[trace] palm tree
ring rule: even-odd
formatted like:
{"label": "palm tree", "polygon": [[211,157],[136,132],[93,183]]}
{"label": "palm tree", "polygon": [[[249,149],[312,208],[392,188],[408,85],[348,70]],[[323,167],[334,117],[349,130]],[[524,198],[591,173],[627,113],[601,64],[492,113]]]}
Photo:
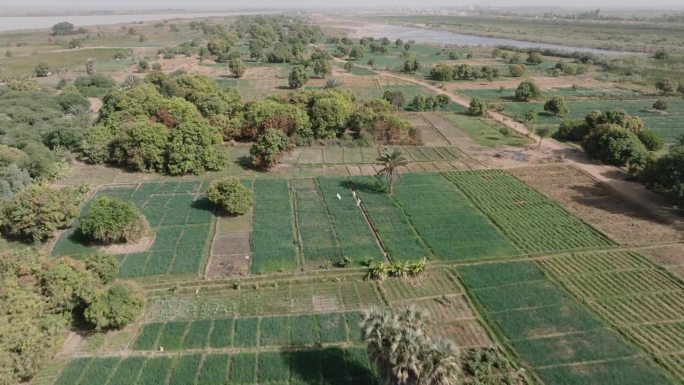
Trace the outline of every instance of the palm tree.
{"label": "palm tree", "polygon": [[396,148],[385,149],[376,160],[383,168],[376,174],[387,180],[388,185],[388,189],[387,191],[389,195],[393,195],[393,184],[395,180],[401,180],[401,174],[398,169],[407,165],[407,161],[400,150]]}
{"label": "palm tree", "polygon": [[433,343],[428,351],[427,356],[423,358],[425,365],[423,383],[427,385],[454,385],[459,383],[460,374],[461,370],[459,358],[459,351],[457,347],[449,341],[443,339],[439,339]]}
{"label": "palm tree", "polygon": [[387,310],[372,309],[364,313],[361,328],[367,346],[370,360],[376,368],[381,382],[386,385],[457,385],[459,378],[460,370],[459,351],[452,343],[440,339],[433,343],[424,332],[427,320],[427,313],[410,306],[398,313]]}

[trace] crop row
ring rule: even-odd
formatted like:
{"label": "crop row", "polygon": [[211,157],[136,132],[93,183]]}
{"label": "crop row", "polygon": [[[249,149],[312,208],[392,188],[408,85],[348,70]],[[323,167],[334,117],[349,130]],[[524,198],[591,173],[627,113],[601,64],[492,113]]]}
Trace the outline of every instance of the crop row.
{"label": "crop row", "polygon": [[412,173],[404,175],[402,183],[396,185],[395,199],[404,210],[420,236],[431,249],[437,258],[443,260],[466,260],[486,257],[490,258],[514,255],[518,253],[515,248],[482,213],[477,210],[460,191],[438,174],[434,173]]}
{"label": "crop row", "polygon": [[329,218],[327,208],[319,190],[316,179],[308,178],[304,179],[293,179],[289,181],[295,200],[297,224],[304,259],[308,263],[313,263],[326,261],[333,263],[341,259],[341,251],[336,232]]}
{"label": "crop row", "polygon": [[[649,384],[672,384],[671,380],[662,373],[646,359],[635,357],[636,352],[615,333],[606,327],[592,314],[567,293],[547,278],[536,263],[520,262],[465,266],[457,269],[461,279],[494,325],[518,354],[536,373],[546,385],[561,384],[604,384],[636,385],[647,376]],[[575,368],[569,373],[569,367]]]}
{"label": "crop row", "polygon": [[[383,260],[382,252],[362,211],[357,205],[349,189],[349,183],[345,178],[327,177],[319,177],[317,181],[335,231],[338,238],[342,256],[348,257],[357,263],[366,259]],[[337,199],[338,192],[343,199]]]}
{"label": "crop row", "polygon": [[377,284],[370,281],[342,281],[340,282],[321,282],[262,287],[257,290],[247,287],[236,290],[222,290],[217,295],[183,296],[177,295],[152,299],[148,306],[147,317],[156,321],[163,321],[175,319],[187,319],[218,318],[234,316],[253,316],[275,314],[319,313],[361,309],[373,306],[383,306],[384,302],[379,294]]}
{"label": "crop row", "polygon": [[371,221],[378,232],[385,248],[392,260],[397,261],[414,260],[432,255],[425,243],[420,237],[402,210],[392,198],[388,196],[384,186],[380,184],[377,178],[371,177],[351,177],[352,186],[358,193]]}
{"label": "crop row", "polygon": [[[680,379],[684,380],[682,373],[666,364],[668,355],[680,353],[684,344],[684,325],[681,321],[684,317],[684,283],[665,272],[649,264],[645,258],[633,252],[611,252],[609,253],[595,253],[553,257],[544,261],[541,265],[558,278],[568,289],[580,297],[589,299],[588,303],[598,312],[608,319],[615,327],[635,341],[648,352],[659,357],[658,362]],[[597,272],[597,265],[605,269]]]}
{"label": "crop row", "polygon": [[255,180],[254,187],[255,203],[254,207],[252,237],[252,272],[257,273],[273,272],[280,270],[291,270],[298,266],[298,255],[292,214],[293,210],[289,190],[288,181],[283,179],[273,179],[269,180]]}
{"label": "crop row", "polygon": [[442,174],[460,189],[486,214],[490,217],[519,248],[528,253],[539,253],[604,247],[614,245],[611,241],[593,228],[568,213],[548,198],[537,192],[503,170],[481,170],[479,171],[447,172]]}
{"label": "crop row", "polygon": [[360,313],[343,313],[310,314],[294,316],[232,318],[211,320],[183,321],[176,321],[161,323],[151,323],[144,325],[133,346],[133,350],[156,350],[161,347],[165,350],[186,350],[212,348],[272,346],[308,346],[323,343],[361,342],[361,337],[358,324],[360,320]]}
{"label": "crop row", "polygon": [[282,352],[243,353],[230,355],[226,354],[192,354],[169,356],[164,355],[152,357],[145,356],[94,358],[90,357],[72,359],[63,370],[54,385],[195,385],[254,384],[305,384],[327,382],[344,385],[363,384],[376,384],[364,348],[326,348],[326,349]]}

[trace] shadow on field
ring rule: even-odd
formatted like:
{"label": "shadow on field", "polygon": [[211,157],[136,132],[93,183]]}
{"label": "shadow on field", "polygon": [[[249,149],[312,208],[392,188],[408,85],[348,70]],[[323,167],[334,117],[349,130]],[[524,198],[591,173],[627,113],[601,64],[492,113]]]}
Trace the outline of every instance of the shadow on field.
{"label": "shadow on field", "polygon": [[337,347],[333,347],[320,350],[308,350],[289,352],[283,352],[283,357],[289,364],[292,376],[298,379],[298,384],[323,385],[372,385],[377,384],[373,374],[369,369],[368,366],[356,361],[342,349]]}
{"label": "shadow on field", "polygon": [[203,196],[198,199],[192,202],[191,204],[191,208],[198,210],[213,211],[214,207],[206,196]]}
{"label": "shadow on field", "polygon": [[[371,179],[358,180],[355,180],[351,183],[352,187],[358,191],[365,193],[374,194],[382,194],[386,192],[386,188],[375,178]],[[349,182],[341,182],[340,186],[347,189],[349,188]]]}

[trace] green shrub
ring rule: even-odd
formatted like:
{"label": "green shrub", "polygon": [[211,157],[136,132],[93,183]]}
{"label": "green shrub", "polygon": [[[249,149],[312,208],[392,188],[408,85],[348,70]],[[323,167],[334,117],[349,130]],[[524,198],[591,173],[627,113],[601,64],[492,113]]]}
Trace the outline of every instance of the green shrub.
{"label": "green shrub", "polygon": [[557,131],[554,136],[558,139],[563,140],[577,141],[581,141],[589,132],[590,128],[584,119],[574,119],[561,122]]}
{"label": "green shrub", "polygon": [[529,100],[540,96],[541,92],[539,87],[534,81],[530,80],[526,80],[521,82],[516,90],[515,95],[515,99],[518,101],[529,101]]}
{"label": "green shrub", "polygon": [[80,232],[92,241],[100,242],[106,244],[118,242],[125,242],[136,241],[143,237],[147,230],[147,225],[146,221],[142,215],[132,203],[113,198],[106,196],[95,199],[90,208],[89,212],[80,218]]}
{"label": "green shrub", "polygon": [[98,329],[115,328],[119,328],[129,324],[137,319],[142,313],[145,303],[145,299],[140,290],[131,286],[121,284],[117,284],[110,287],[105,291],[98,294],[85,310],[84,315],[86,320]]}
{"label": "green shrub", "polygon": [[546,102],[544,106],[544,110],[556,116],[561,115],[565,115],[569,112],[566,101],[563,97],[559,96],[555,96]]}
{"label": "green shrub", "polygon": [[31,185],[18,194],[3,208],[3,226],[5,234],[25,240],[40,242],[50,237],[58,229],[66,228],[77,213],[78,206],[82,198],[78,192],[69,188],[55,189],[45,186]]}
{"label": "green shrub", "polygon": [[99,278],[104,284],[107,284],[114,280],[118,274],[120,269],[120,264],[118,259],[112,255],[102,254],[96,254],[85,258],[85,268],[95,276]]}
{"label": "green shrub", "polygon": [[664,142],[661,136],[657,132],[647,129],[645,129],[638,132],[637,136],[639,139],[649,151],[655,151],[659,150],[664,146]]}
{"label": "green shrub", "polygon": [[238,178],[234,177],[224,179],[212,182],[207,191],[207,195],[210,201],[220,207],[226,212],[233,215],[240,215],[244,214],[253,206],[254,202],[252,191],[243,185]]}
{"label": "green shrub", "polygon": [[263,136],[253,143],[250,149],[250,156],[252,164],[258,168],[269,169],[276,165],[279,162],[283,152],[288,151],[292,146],[290,139],[281,131],[273,129],[268,129]]}
{"label": "green shrub", "polygon": [[38,64],[37,64],[35,68],[35,73],[37,77],[45,77],[49,76],[50,72],[50,69],[47,63],[42,62]]}
{"label": "green shrub", "polygon": [[656,100],[653,105],[653,108],[659,111],[665,111],[669,109],[669,104],[668,100],[663,98],[660,98]]}
{"label": "green shrub", "polygon": [[74,82],[75,87],[85,96],[90,97],[101,97],[109,90],[116,87],[116,81],[111,77],[101,74],[96,74],[91,76],[82,76],[75,79]]}
{"label": "green shrub", "polygon": [[477,98],[472,98],[468,107],[467,111],[470,115],[477,116],[482,116],[486,115],[488,108],[488,103],[486,100]]}

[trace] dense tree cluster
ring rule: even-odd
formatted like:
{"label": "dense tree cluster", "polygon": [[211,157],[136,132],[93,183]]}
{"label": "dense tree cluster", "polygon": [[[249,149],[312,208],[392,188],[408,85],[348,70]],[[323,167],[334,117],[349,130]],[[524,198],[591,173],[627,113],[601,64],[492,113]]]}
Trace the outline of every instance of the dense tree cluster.
{"label": "dense tree cluster", "polygon": [[517,88],[515,94],[515,100],[520,101],[525,101],[525,102],[538,97],[541,95],[541,91],[538,85],[532,80],[526,80],[521,82]]}
{"label": "dense tree cluster", "polygon": [[238,93],[221,90],[214,81],[203,75],[183,75],[171,76],[156,72],[148,76],[144,84],[137,85],[127,90],[113,90],[104,97],[99,123],[87,133],[80,147],[82,157],[92,163],[115,163],[137,171],[157,171],[178,175],[222,169],[225,163],[225,156],[216,146],[221,143],[221,132],[234,132],[236,126],[235,117],[242,106]]}
{"label": "dense tree cluster", "polygon": [[671,146],[668,153],[657,158],[649,158],[642,170],[633,172],[647,187],[664,194],[671,198],[674,203],[680,208],[684,208],[684,136],[680,136],[677,140],[675,144]]}
{"label": "dense tree cluster", "polygon": [[462,64],[452,67],[442,63],[440,63],[431,68],[430,73],[430,77],[432,80],[443,81],[450,81],[456,79],[463,80],[483,78],[491,81],[501,75],[499,68],[490,66],[484,66],[479,68],[466,64]]}
{"label": "dense tree cluster", "polygon": [[36,374],[62,346],[66,328],[69,324],[101,329],[123,326],[134,321],[141,315],[145,301],[140,289],[121,283],[110,284],[111,280],[118,272],[118,264],[113,256],[99,256],[88,258],[86,264],[68,259],[55,259],[49,258],[34,250],[29,249],[0,255],[0,300],[3,304],[0,311],[0,383],[10,385],[26,381]]}
{"label": "dense tree cluster", "polygon": [[449,104],[450,100],[449,96],[442,94],[437,95],[433,96],[426,96],[421,94],[417,94],[411,102],[409,106],[413,111],[433,111],[445,108]]}

